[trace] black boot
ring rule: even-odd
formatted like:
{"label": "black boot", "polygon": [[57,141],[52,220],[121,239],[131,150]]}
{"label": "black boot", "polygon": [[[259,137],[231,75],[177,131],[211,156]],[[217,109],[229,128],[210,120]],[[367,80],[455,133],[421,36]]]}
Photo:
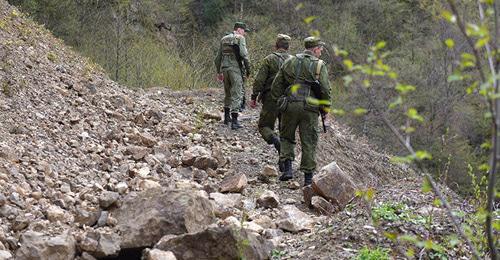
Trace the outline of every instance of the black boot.
{"label": "black boot", "polygon": [[313,174],[312,172],[308,172],[304,173],[304,186],[308,186],[312,184],[312,180]]}
{"label": "black boot", "polygon": [[280,161],[278,161],[278,167],[280,172],[283,173],[285,170],[284,162]]}
{"label": "black boot", "polygon": [[224,107],[224,108],[224,124],[229,125],[230,121],[231,123],[230,108],[226,107]]}
{"label": "black boot", "polygon": [[280,151],[280,139],[278,138],[279,137],[273,136],[270,142],[271,145],[272,143],[279,154]]}
{"label": "black boot", "polygon": [[292,161],[290,160],[285,160],[284,165],[284,169],[283,173],[279,178],[280,181],[285,181],[289,180],[293,178],[292,163]]}
{"label": "black boot", "polygon": [[246,97],[247,96],[243,95],[242,101],[240,105],[239,111],[242,112],[244,109],[245,111],[246,105]]}
{"label": "black boot", "polygon": [[243,127],[239,124],[238,119],[238,113],[231,113],[232,120],[231,127],[232,130],[236,130],[240,128],[241,128]]}

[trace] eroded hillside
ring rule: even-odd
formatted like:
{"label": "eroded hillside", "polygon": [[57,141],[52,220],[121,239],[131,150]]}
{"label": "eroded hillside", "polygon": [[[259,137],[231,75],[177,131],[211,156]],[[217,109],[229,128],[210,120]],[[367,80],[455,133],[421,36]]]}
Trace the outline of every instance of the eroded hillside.
{"label": "eroded hillside", "polygon": [[[192,92],[174,92],[167,89],[130,90],[110,80],[98,66],[76,54],[42,27],[34,23],[4,1],[0,0],[0,193],[0,259],[93,259],[97,258],[138,259],[143,254],[146,259],[170,259],[167,251],[173,251],[177,259],[199,259],[200,255],[212,255],[226,259],[244,256],[251,258],[336,259],[354,257],[363,246],[395,248],[392,255],[399,255],[397,248],[381,232],[411,233],[423,237],[444,237],[452,232],[441,208],[432,207],[433,195],[420,192],[421,179],[409,169],[389,164],[389,156],[377,152],[342,126],[335,124],[329,132],[321,135],[318,157],[321,167],[335,161],[360,191],[371,186],[377,191],[373,206],[398,204],[407,205],[403,210],[419,217],[374,225],[362,200],[355,199],[344,209],[337,213],[322,214],[304,205],[301,187],[302,177],[299,172],[291,183],[279,183],[276,177],[276,152],[261,140],[256,129],[258,110],[246,110],[241,117],[246,128],[240,131],[232,131],[220,122],[221,88]],[[445,251],[454,258],[469,254],[458,245]],[[451,192],[447,192],[456,208],[464,208]],[[428,228],[422,224],[431,213],[434,223]]]}

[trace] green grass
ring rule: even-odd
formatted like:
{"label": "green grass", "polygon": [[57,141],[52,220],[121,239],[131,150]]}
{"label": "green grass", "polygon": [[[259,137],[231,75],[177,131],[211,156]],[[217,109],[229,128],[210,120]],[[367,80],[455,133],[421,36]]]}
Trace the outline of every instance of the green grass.
{"label": "green grass", "polygon": [[380,248],[378,247],[374,249],[371,249],[367,247],[364,247],[364,248],[360,250],[358,254],[354,259],[359,260],[389,260],[390,258],[389,254],[391,250],[384,248]]}

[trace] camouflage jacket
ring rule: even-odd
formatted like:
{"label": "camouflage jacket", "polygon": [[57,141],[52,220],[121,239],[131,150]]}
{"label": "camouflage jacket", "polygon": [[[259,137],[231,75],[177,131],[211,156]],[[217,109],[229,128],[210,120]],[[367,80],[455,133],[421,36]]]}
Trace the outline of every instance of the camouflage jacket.
{"label": "camouflage jacket", "polygon": [[[271,94],[273,102],[277,101],[280,96],[291,96],[292,94],[291,86],[301,82],[319,80],[321,90],[320,93],[320,97],[313,97],[326,102],[321,106],[326,107],[330,107],[331,94],[330,83],[328,77],[328,72],[326,64],[320,59],[315,57],[312,52],[307,50],[302,53],[291,57],[285,61],[272,83]],[[297,66],[300,61],[300,66]],[[306,100],[308,97],[304,97]]]}
{"label": "camouflage jacket", "polygon": [[235,71],[240,72],[240,67],[238,63],[237,58],[235,55],[235,49],[239,51],[239,55],[245,67],[245,70],[249,71],[249,61],[248,52],[246,46],[246,42],[244,36],[237,34],[233,32],[228,34],[221,39],[219,49],[216,56],[215,60],[215,64],[217,73],[221,73],[223,71],[231,70]]}
{"label": "camouflage jacket", "polygon": [[252,99],[254,99],[260,94],[262,95],[271,90],[271,86],[273,81],[281,66],[290,56],[286,51],[280,51],[274,52],[263,59],[262,64],[256,76],[253,87]]}

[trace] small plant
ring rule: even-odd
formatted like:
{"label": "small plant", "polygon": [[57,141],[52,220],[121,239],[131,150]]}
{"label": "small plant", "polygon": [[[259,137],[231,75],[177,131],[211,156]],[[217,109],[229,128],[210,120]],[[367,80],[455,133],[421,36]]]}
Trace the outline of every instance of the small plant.
{"label": "small plant", "polygon": [[286,255],[286,251],[282,251],[275,249],[273,249],[271,253],[271,260],[279,260],[284,256]]}
{"label": "small plant", "polygon": [[47,55],[47,59],[52,62],[56,62],[57,61],[57,57],[56,54],[52,53],[54,52],[49,52]]}
{"label": "small plant", "polygon": [[374,249],[371,249],[367,247],[364,247],[364,248],[360,250],[358,254],[354,259],[359,260],[389,260],[390,258],[389,254],[390,250],[385,248],[380,248],[378,247]]}
{"label": "small plant", "polygon": [[13,93],[12,94],[12,90],[11,88],[7,82],[3,82],[1,85],[1,90],[3,94],[9,97],[11,97]]}
{"label": "small plant", "polygon": [[383,220],[392,222],[397,221],[405,221],[417,224],[421,224],[425,223],[425,218],[419,215],[416,215],[412,213],[410,208],[406,204],[400,203],[383,203],[378,206],[372,208],[372,220],[377,221]]}

